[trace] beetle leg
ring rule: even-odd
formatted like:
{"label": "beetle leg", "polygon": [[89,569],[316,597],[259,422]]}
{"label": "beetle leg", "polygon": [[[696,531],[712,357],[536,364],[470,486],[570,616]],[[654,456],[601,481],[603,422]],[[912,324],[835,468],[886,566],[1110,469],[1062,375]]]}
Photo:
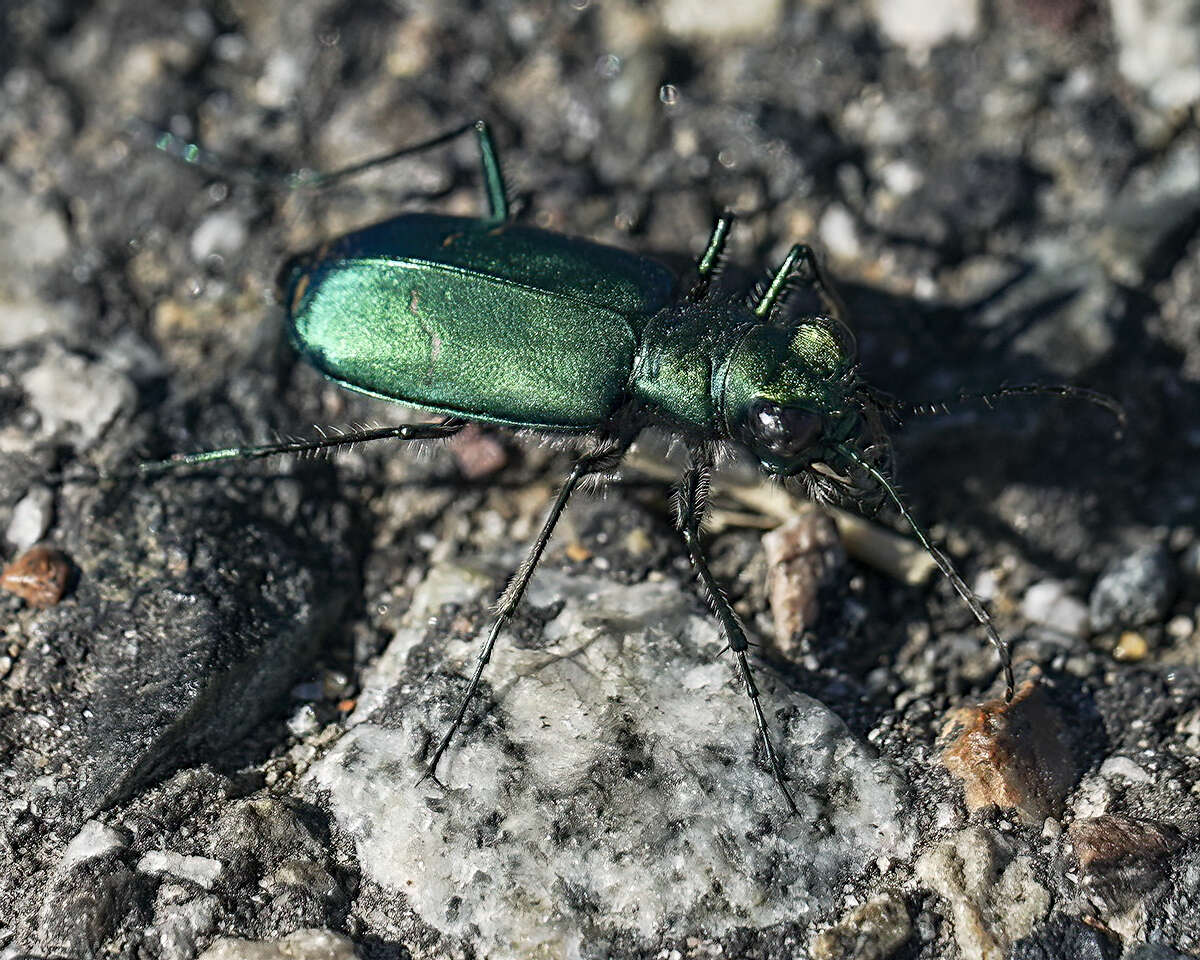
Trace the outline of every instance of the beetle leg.
{"label": "beetle leg", "polygon": [[761,292],[761,287],[756,289],[751,295],[749,303],[757,317],[766,318],[785,293],[788,283],[792,280],[797,264],[801,262],[806,250],[811,256],[811,249],[798,244],[792,246],[785,258],[773,276],[766,290]]}
{"label": "beetle leg", "polygon": [[678,493],[678,523],[693,566],[702,584],[735,659],[739,676],[753,709],[761,741],[774,778],[792,814],[799,812],[793,796],[786,785],[782,762],[773,745],[757,687],[746,654],[749,644],[743,628],[724,591],[711,573],[700,542],[700,527],[706,511],[713,457],[703,447],[691,450],[691,464],[681,478]]}
{"label": "beetle leg", "polygon": [[480,150],[485,190],[489,208],[489,219],[495,222],[503,222],[509,218],[508,194],[497,152],[487,122],[479,119],[474,125]]}
{"label": "beetle leg", "polygon": [[459,126],[427,140],[396,149],[333,171],[319,171],[305,169],[284,173],[231,161],[165,130],[135,119],[129,122],[129,130],[136,138],[149,141],[157,149],[187,164],[210,170],[222,176],[291,189],[323,187],[409,155],[420,153],[449,142],[471,130],[475,131],[479,145],[490,221],[502,222],[509,217],[507,193],[494,143],[487,122],[480,120]]}
{"label": "beetle leg", "polygon": [[409,424],[387,427],[361,429],[308,440],[291,440],[262,445],[219,449],[176,456],[166,460],[141,462],[128,471],[101,471],[98,476],[100,480],[148,477],[191,466],[201,466],[224,461],[258,459],[275,455],[300,454],[383,439],[422,440],[446,438],[458,433],[466,424],[466,420],[450,418],[440,423]]}
{"label": "beetle leg", "polygon": [[766,288],[759,287],[750,296],[748,304],[759,318],[766,318],[775,306],[782,301],[788,289],[789,284],[798,279],[812,288],[818,296],[830,319],[844,327],[845,306],[840,296],[827,277],[811,247],[805,244],[795,244],[790,249]]}
{"label": "beetle leg", "polygon": [[557,523],[573,491],[586,476],[610,471],[619,464],[632,441],[627,439],[608,438],[600,443],[596,450],[578,459],[563,484],[537,536],[520,567],[512,577],[497,603],[495,620],[479,651],[468,687],[454,718],[439,742],[423,776],[435,779],[437,765],[463,721],[471,702],[475,696],[484,670],[490,660],[497,638],[516,610]]}
{"label": "beetle leg", "polygon": [[714,226],[705,250],[697,263],[698,280],[688,292],[687,297],[690,302],[696,302],[703,298],[719,270],[725,247],[734,219],[733,212],[727,210],[721,214]]}

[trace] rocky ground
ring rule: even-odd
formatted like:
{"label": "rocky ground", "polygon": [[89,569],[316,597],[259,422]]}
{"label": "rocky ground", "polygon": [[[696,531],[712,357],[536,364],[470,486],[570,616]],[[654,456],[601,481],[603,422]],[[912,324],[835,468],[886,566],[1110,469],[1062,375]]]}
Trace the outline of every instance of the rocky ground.
{"label": "rocky ground", "polygon": [[[146,3],[41,1],[0,7],[0,552],[8,567],[0,607],[0,957],[139,958],[652,957],[1163,960],[1200,952],[1200,131],[1200,17],[1194,4],[1072,0],[633,2]],[[814,513],[735,465],[717,483],[712,561],[754,634],[760,683],[802,813],[789,819],[755,746],[749,711],[671,524],[663,456],[650,442],[606,496],[574,502],[488,675],[478,710],[447,757],[443,786],[418,781],[419,761],[455,706],[491,601],[545,512],[568,455],[494,430],[420,453],[382,443],[327,460],[239,465],[150,482],[68,483],[76,470],[406,415],[327,385],[283,343],[273,280],[286,255],[403,209],[480,210],[478,162],[468,140],[316,193],[190,168],[157,152],[129,126],[137,117],[265,171],[343,165],[483,115],[492,120],[523,219],[688,264],[722,207],[738,210],[732,263],[756,272],[800,239],[815,242],[843,286],[868,381],[908,400],[1029,381],[1080,383],[1119,398],[1129,413],[1123,436],[1104,409],[1041,398],[913,420],[895,435],[902,489],[1015,643],[1019,698],[1005,707],[995,654],[950,585],[904,549],[900,519],[885,508],[869,526]]]}

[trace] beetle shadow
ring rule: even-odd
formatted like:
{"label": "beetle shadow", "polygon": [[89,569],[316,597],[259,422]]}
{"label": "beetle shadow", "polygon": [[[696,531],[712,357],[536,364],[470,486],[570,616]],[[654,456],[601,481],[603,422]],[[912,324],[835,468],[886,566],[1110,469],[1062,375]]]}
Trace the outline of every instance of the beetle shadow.
{"label": "beetle shadow", "polygon": [[1030,347],[1024,335],[1038,327],[1049,339],[1046,355],[1072,331],[1054,329],[1057,315],[1085,291],[1059,292],[990,327],[978,321],[994,297],[964,307],[932,306],[852,284],[844,290],[858,336],[864,380],[904,400],[922,401],[1017,383],[1069,383],[1105,392],[1127,407],[1130,426],[1118,440],[1112,415],[1089,404],[1052,398],[1005,401],[990,409],[982,405],[955,407],[946,416],[914,419],[893,432],[906,499],[927,523],[954,519],[978,525],[980,533],[1054,574],[1068,576],[1077,571],[1077,556],[1047,549],[1046,540],[1016,526],[996,507],[1008,487],[1015,483],[1060,495],[1085,512],[1092,539],[1101,542],[1122,523],[1175,522],[1168,503],[1149,513],[1143,495],[1133,488],[1131,470],[1149,484],[1164,465],[1194,461],[1177,441],[1188,417],[1182,411],[1200,409],[1200,385],[1177,382],[1170,386],[1183,392],[1172,410],[1146,394],[1146,385],[1169,377],[1182,363],[1181,353],[1145,328],[1149,305],[1130,292],[1119,293],[1126,301],[1112,312],[1112,346],[1093,361],[1077,363],[1078,373],[1066,377]]}

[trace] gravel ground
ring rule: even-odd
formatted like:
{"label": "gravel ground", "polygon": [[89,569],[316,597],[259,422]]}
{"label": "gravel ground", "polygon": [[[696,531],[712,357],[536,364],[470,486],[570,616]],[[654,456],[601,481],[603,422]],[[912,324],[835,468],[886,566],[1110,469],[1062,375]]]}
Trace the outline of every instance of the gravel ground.
{"label": "gravel ground", "polygon": [[[1200,134],[1200,16],[1195,3],[1075,0],[518,2],[43,2],[0,5],[0,549],[6,568],[0,604],[0,957],[196,958],[653,957],[1158,960],[1200,953]],[[490,428],[419,453],[380,443],[328,460],[237,465],[149,482],[68,483],[72,471],[411,415],[327,384],[287,348],[273,282],[286,256],[401,210],[480,211],[478,160],[469,138],[318,192],[191,168],[154,150],[135,117],[259,170],[331,169],[484,116],[492,122],[521,218],[689,266],[723,207],[738,211],[729,276],[754,278],[798,240],[816,244],[846,298],[866,380],[903,399],[923,400],[1010,383],[1075,383],[1118,397],[1129,415],[1123,435],[1103,408],[1039,397],[912,420],[894,435],[902,491],[1014,642],[1019,696],[1005,706],[996,656],[949,584],[903,550],[901,519],[885,508],[868,526],[812,512],[736,463],[717,481],[712,563],[755,637],[759,682],[802,810],[790,819],[755,747],[751,716],[672,526],[662,455],[651,442],[605,496],[572,503],[437,787],[416,766],[460,698],[489,605],[548,506],[568,453]]]}

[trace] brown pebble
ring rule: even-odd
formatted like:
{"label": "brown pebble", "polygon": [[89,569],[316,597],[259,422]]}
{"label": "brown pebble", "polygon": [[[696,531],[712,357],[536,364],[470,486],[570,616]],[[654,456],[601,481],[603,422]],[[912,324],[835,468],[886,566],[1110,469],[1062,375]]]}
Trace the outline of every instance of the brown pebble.
{"label": "brown pebble", "polygon": [[810,947],[813,960],[883,960],[893,955],[912,935],[912,924],[905,902],[896,894],[888,892],[853,909],[843,916],[837,924],[817,934]]}
{"label": "brown pebble", "polygon": [[845,563],[846,557],[835,522],[822,510],[810,505],[786,523],[763,536],[762,540],[768,563],[768,590],[775,628],[775,647],[785,655],[795,655],[799,635],[815,626],[820,610],[820,591],[832,583]]}
{"label": "brown pebble", "polygon": [[1068,832],[1081,867],[1092,871],[1128,865],[1133,862],[1157,860],[1169,854],[1178,844],[1178,834],[1173,828],[1150,821],[1105,814],[1097,817],[1079,819],[1070,825]]}
{"label": "brown pebble", "polygon": [[1134,631],[1123,631],[1113,651],[1114,659],[1124,662],[1136,662],[1145,658],[1150,650],[1144,635]]}
{"label": "brown pebble", "polygon": [[0,587],[20,597],[33,607],[49,607],[59,602],[65,591],[70,570],[69,562],[59,551],[43,546],[35,546],[20,556],[0,572]]}
{"label": "brown pebble", "polygon": [[577,541],[571,541],[566,545],[565,552],[569,560],[578,563],[588,561],[592,556],[591,551]]}
{"label": "brown pebble", "polygon": [[483,431],[477,424],[470,423],[451,439],[451,448],[461,473],[466,478],[472,480],[480,480],[495,474],[506,466],[508,459],[507,452],[498,438]]}
{"label": "brown pebble", "polygon": [[1026,824],[1036,824],[1061,811],[1062,804],[1078,773],[1077,762],[1061,716],[1040,685],[1032,678],[1019,686],[1011,703],[998,699],[952,711],[943,730],[942,762],[949,771],[963,781],[966,806],[973,811],[989,806],[1014,810]]}

